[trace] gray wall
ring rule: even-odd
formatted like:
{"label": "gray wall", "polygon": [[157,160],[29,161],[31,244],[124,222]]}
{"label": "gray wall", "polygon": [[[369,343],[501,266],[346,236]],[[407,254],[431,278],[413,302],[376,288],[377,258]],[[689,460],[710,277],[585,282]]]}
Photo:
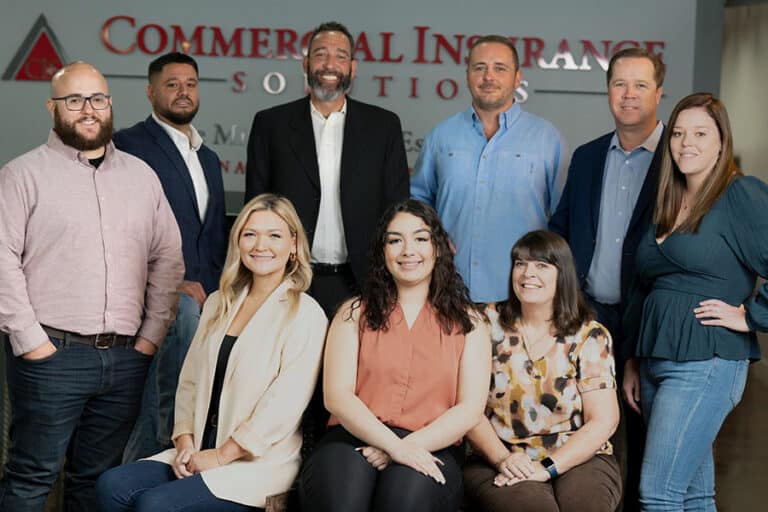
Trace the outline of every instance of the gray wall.
{"label": "gray wall", "polygon": [[[611,50],[620,41],[664,41],[663,57],[669,68],[660,114],[665,118],[678,98],[703,87],[715,89],[719,83],[720,61],[711,47],[721,36],[722,1],[712,0],[581,0],[543,0],[524,2],[496,0],[467,3],[454,0],[418,2],[402,0],[375,3],[332,0],[313,2],[290,0],[229,0],[217,3],[197,0],[157,2],[146,1],[98,3],[75,0],[64,2],[29,0],[4,11],[0,23],[0,71],[8,66],[38,16],[43,12],[69,60],[80,59],[90,60],[106,74],[144,76],[147,64],[153,57],[136,51],[123,56],[108,51],[99,39],[103,23],[114,15],[135,17],[135,28],[126,21],[115,22],[109,34],[115,47],[126,48],[134,40],[139,27],[155,23],[172,34],[171,25],[179,25],[190,36],[196,26],[219,26],[228,37],[237,27],[270,27],[269,48],[275,51],[275,28],[292,28],[302,35],[319,21],[336,18],[347,24],[355,34],[366,31],[373,54],[382,55],[382,32],[393,32],[393,56],[404,54],[402,63],[361,62],[353,96],[395,111],[401,116],[411,165],[417,158],[420,138],[438,121],[469,106],[470,97],[465,89],[463,57],[467,49],[462,45],[462,63],[454,63],[443,49],[443,63],[432,63],[436,33],[444,34],[448,42],[455,43],[454,34],[474,35],[494,32],[521,38],[517,45],[525,61],[525,38],[539,38],[544,41],[543,60],[552,62],[561,40],[566,39],[578,67],[582,62],[582,39],[589,39],[602,52],[602,41],[611,41]],[[242,191],[244,178],[235,168],[245,163],[245,144],[253,112],[303,95],[303,77],[299,59],[268,59],[200,56],[198,60],[203,78],[221,79],[202,83],[202,106],[195,124],[230,168],[223,174],[228,191]],[[525,90],[520,93],[524,108],[553,121],[563,132],[573,148],[613,128],[604,93],[604,71],[594,57],[587,58],[588,70],[544,69],[535,62],[523,69]],[[48,92],[46,82],[0,81],[6,124],[0,143],[0,161],[4,162],[42,142],[51,123],[43,104]],[[114,77],[110,80],[116,127],[126,127],[144,118],[148,112],[144,79]],[[280,72],[287,82],[283,94],[271,95],[263,90],[262,79],[268,72]],[[416,64],[419,26],[427,26],[428,64]],[[435,89],[439,81],[454,80],[460,90],[454,99],[440,99]],[[388,97],[378,97],[378,75],[391,76]],[[240,70],[248,87],[242,94],[231,90],[238,85],[232,76]],[[418,98],[410,97],[411,77],[418,78]],[[206,28],[203,46],[210,47],[212,35]],[[250,40],[247,36],[244,52],[250,52]],[[561,58],[556,64],[563,66],[569,63]],[[148,46],[158,43],[150,37]]]}

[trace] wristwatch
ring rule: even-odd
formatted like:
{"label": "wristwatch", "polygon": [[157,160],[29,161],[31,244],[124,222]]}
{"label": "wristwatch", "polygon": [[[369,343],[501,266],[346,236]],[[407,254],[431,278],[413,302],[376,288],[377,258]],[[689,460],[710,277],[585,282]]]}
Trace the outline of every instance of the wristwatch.
{"label": "wristwatch", "polygon": [[550,457],[546,457],[540,461],[543,466],[548,472],[550,475],[552,481],[558,476],[558,472],[554,462]]}

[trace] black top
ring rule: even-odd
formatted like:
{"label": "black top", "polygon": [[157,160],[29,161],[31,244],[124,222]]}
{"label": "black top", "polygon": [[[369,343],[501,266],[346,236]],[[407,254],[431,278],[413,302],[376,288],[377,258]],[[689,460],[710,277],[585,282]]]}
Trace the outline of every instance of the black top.
{"label": "black top", "polygon": [[215,447],[215,439],[216,429],[218,425],[218,417],[221,394],[225,375],[230,354],[238,336],[225,335],[219,350],[216,366],[204,435],[203,436],[203,445],[201,449],[209,449]]}
{"label": "black top", "polygon": [[89,163],[96,168],[98,168],[104,160],[105,159],[105,155],[104,154],[101,156],[93,159],[89,159]]}
{"label": "black top", "polygon": [[672,233],[660,244],[656,242],[653,226],[646,234],[637,251],[637,275],[647,292],[640,294],[634,318],[626,327],[635,326],[636,346],[634,355],[679,361],[702,360],[717,356],[728,360],[760,359],[755,332],[743,333],[720,327],[702,325],[692,311],[705,299],[718,299],[735,306],[745,304],[747,324],[752,331],[768,329],[768,284],[761,285],[756,296],[752,295],[757,276],[768,276],[768,186],[754,177],[742,177],[733,181],[721,198],[704,217],[697,233]]}

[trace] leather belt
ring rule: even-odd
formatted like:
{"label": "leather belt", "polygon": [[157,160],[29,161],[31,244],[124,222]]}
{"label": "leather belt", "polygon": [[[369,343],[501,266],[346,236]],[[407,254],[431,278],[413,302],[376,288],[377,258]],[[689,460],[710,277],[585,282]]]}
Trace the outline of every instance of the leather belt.
{"label": "leather belt", "polygon": [[332,275],[346,273],[351,272],[351,268],[349,263],[338,264],[320,263],[312,263],[311,265],[314,274],[319,275]]}
{"label": "leather belt", "polygon": [[135,340],[135,336],[123,335],[112,333],[106,333],[90,335],[83,335],[76,333],[61,330],[46,326],[42,326],[43,330],[52,338],[60,339],[66,342],[72,342],[89,345],[99,349],[107,349],[118,346],[132,345]]}

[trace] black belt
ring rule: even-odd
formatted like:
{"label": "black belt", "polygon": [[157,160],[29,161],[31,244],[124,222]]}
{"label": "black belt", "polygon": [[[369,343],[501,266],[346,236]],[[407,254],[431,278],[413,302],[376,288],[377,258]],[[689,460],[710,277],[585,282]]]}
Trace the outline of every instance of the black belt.
{"label": "black belt", "polygon": [[351,272],[351,266],[347,263],[339,264],[317,263],[313,263],[311,264],[314,275],[332,275],[346,273]]}
{"label": "black belt", "polygon": [[107,349],[118,346],[132,345],[135,340],[135,336],[123,335],[112,333],[106,333],[90,335],[83,335],[76,333],[61,330],[46,326],[42,326],[44,331],[52,338],[60,339],[66,342],[72,342],[89,345],[99,349]]}

